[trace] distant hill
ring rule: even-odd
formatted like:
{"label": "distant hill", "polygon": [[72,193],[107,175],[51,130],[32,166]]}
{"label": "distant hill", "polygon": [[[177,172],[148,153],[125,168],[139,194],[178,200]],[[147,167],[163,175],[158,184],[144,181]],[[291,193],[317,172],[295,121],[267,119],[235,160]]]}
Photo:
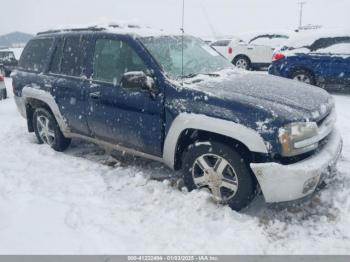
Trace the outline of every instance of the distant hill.
{"label": "distant hill", "polygon": [[32,37],[33,39],[33,35],[25,33],[19,32],[13,32],[8,34],[0,36],[0,47],[23,47]]}

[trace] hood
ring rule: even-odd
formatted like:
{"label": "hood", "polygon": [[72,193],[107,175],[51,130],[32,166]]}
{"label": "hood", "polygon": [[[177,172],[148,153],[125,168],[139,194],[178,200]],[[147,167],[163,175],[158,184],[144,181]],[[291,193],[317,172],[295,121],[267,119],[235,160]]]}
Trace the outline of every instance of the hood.
{"label": "hood", "polygon": [[227,101],[232,101],[256,107],[269,112],[274,116],[284,118],[288,121],[302,120],[311,121],[318,121],[330,112],[334,105],[332,97],[325,91],[320,88],[304,84],[296,81],[258,73],[242,72],[231,71],[215,76],[211,76],[199,75],[186,83],[196,90],[201,91],[207,94],[211,97],[215,97]]}

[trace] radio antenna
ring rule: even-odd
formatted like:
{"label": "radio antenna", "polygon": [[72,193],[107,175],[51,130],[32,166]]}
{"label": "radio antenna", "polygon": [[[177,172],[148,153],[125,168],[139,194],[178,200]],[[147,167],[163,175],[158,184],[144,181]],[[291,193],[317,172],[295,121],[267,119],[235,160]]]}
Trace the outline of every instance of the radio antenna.
{"label": "radio antenna", "polygon": [[185,9],[185,0],[183,0],[182,7],[182,22],[181,33],[182,31],[181,40],[181,72],[182,86],[184,83],[184,51],[184,34],[185,32],[184,27]]}

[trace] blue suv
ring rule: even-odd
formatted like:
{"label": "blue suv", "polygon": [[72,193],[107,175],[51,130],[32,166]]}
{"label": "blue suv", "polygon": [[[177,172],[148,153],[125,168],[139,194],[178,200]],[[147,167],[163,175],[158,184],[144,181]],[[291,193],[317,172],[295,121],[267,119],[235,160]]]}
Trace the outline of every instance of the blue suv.
{"label": "blue suv", "polygon": [[328,93],[320,89],[285,79],[237,71],[232,65],[201,40],[191,36],[176,36],[138,26],[113,24],[108,26],[51,31],[40,33],[25,46],[16,72],[12,74],[15,100],[21,114],[26,119],[29,132],[35,132],[39,143],[46,143],[55,150],[62,151],[68,147],[72,138],[82,138],[110,149],[122,151],[161,162],[175,170],[182,170],[184,184],[189,190],[205,188],[211,192],[214,200],[238,210],[248,205],[258,192],[262,192],[267,203],[289,202],[310,196],[331,172],[341,152],[342,140],[334,126],[335,120],[334,102]]}
{"label": "blue suv", "polygon": [[[294,79],[305,83],[328,88],[343,88],[350,87],[350,35],[343,33],[338,35],[332,34],[315,33],[311,34],[306,33],[298,33],[295,38],[291,38],[282,48],[274,53],[272,64],[269,69],[269,73],[273,75]],[[303,34],[300,37],[298,34]]]}

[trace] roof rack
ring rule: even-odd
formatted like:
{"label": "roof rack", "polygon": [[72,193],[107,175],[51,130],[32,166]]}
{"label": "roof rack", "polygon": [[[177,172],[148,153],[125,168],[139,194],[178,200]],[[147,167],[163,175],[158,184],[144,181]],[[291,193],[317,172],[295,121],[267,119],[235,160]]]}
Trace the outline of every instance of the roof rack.
{"label": "roof rack", "polygon": [[75,28],[71,28],[57,29],[45,31],[37,33],[37,35],[50,34],[55,33],[66,32],[70,32],[89,31],[101,31],[106,30],[109,28],[126,28],[135,29],[139,29],[143,28],[139,25],[132,23],[108,23],[110,24],[102,25],[96,25],[85,27]]}
{"label": "roof rack", "polygon": [[91,27],[80,28],[62,29],[50,30],[37,33],[37,35],[50,34],[54,33],[67,32],[71,32],[88,31],[102,31],[107,29],[103,27],[93,26],[89,26]]}

